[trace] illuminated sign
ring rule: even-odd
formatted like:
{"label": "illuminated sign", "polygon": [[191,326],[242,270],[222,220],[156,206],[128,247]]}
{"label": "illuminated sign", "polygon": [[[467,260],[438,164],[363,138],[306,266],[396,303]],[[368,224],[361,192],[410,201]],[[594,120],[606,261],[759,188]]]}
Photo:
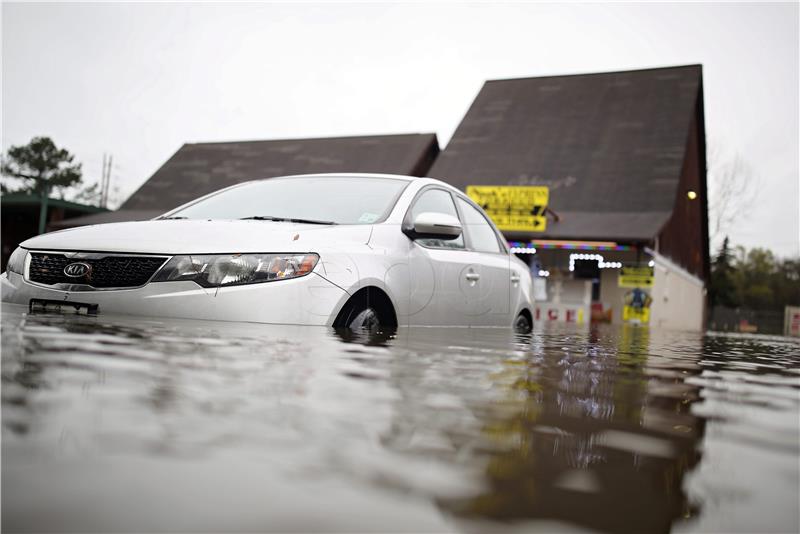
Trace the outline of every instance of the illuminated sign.
{"label": "illuminated sign", "polygon": [[545,214],[549,197],[549,188],[542,186],[474,186],[467,186],[466,192],[469,197],[483,208],[500,230],[506,231],[540,232],[546,230],[546,219]]}
{"label": "illuminated sign", "polygon": [[619,287],[628,288],[650,288],[653,286],[654,278],[654,269],[651,267],[645,266],[643,267],[621,267],[619,274],[618,283]]}

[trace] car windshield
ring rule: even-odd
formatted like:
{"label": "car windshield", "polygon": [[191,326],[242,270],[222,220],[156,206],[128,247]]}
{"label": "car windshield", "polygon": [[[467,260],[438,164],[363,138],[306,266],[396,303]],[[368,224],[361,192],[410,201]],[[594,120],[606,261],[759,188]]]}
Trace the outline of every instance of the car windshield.
{"label": "car windshield", "polygon": [[235,219],[280,220],[326,224],[369,224],[381,221],[387,216],[398,196],[409,182],[401,179],[360,177],[298,177],[294,178],[279,178],[249,183],[223,191],[171,214],[168,218],[207,219]]}

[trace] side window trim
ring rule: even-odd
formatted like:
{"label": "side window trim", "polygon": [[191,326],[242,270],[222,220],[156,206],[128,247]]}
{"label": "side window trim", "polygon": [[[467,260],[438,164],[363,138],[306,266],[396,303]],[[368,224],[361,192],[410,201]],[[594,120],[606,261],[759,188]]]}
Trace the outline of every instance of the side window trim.
{"label": "side window trim", "polygon": [[[493,231],[498,248],[498,250],[494,252],[488,252],[482,251],[482,253],[491,253],[503,255],[510,255],[510,250],[506,244],[500,231],[478,205],[474,201],[464,194],[458,193],[456,197],[473,207],[484,220]],[[465,217],[461,211],[461,207],[457,201],[456,204],[459,214],[459,216],[462,221],[462,227],[466,229],[466,225],[464,223]],[[469,249],[475,251],[473,250],[471,240],[469,242]]]}
{"label": "side window trim", "polygon": [[462,235],[464,236],[465,248],[470,251],[475,251],[475,250],[472,244],[472,238],[471,234],[468,229],[468,225],[466,223],[466,217],[462,210],[462,208],[459,203],[458,200],[461,195],[457,193],[451,191],[450,193],[451,195],[458,214],[458,216],[462,226]]}

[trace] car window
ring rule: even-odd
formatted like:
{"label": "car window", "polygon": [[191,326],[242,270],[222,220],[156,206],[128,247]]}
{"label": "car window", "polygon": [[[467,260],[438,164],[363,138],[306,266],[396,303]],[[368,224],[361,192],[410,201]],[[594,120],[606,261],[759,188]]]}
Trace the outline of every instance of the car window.
{"label": "car window", "polygon": [[[458,219],[458,214],[452,199],[450,193],[440,189],[429,189],[421,194],[416,200],[411,209],[410,222],[413,222],[417,215],[428,212],[433,213],[441,213],[453,216]],[[423,246],[461,249],[465,249],[463,234],[457,238],[452,240],[430,239],[418,239],[417,242]]]}
{"label": "car window", "polygon": [[489,252],[496,253],[503,252],[500,247],[497,236],[494,230],[487,221],[481,212],[463,199],[458,198],[459,206],[464,216],[463,225],[470,237],[471,245],[474,250],[481,252]]}
{"label": "car window", "polygon": [[343,224],[372,224],[383,220],[395,203],[398,197],[409,182],[405,180],[373,177],[321,176],[278,178],[248,183],[226,190],[190,205],[170,216],[192,219],[235,219],[259,217],[314,220]]}

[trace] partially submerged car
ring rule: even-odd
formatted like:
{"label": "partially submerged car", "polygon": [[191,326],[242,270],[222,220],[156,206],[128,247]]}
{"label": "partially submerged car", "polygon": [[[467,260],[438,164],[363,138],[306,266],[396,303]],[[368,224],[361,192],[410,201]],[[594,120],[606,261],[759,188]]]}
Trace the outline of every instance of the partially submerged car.
{"label": "partially submerged car", "polygon": [[321,174],[274,178],[243,183],[210,194],[149,221],[113,223],[64,230],[27,239],[14,251],[0,280],[3,301],[43,309],[72,310],[89,313],[115,313],[219,320],[361,328],[404,326],[495,326],[528,330],[531,326],[530,269],[510,252],[502,236],[480,207],[458,190],[436,179],[387,175]]}

